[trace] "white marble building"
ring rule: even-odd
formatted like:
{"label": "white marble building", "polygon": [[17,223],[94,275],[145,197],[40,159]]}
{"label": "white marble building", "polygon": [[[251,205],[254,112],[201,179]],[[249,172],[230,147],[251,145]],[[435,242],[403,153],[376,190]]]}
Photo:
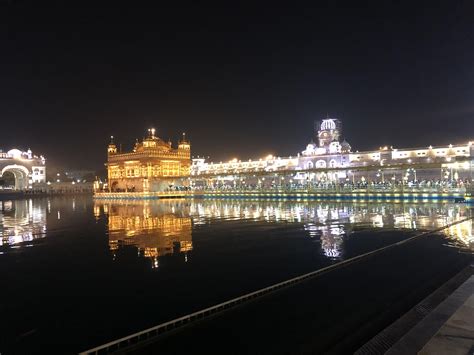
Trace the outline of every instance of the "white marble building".
{"label": "white marble building", "polygon": [[34,183],[46,183],[46,159],[42,156],[34,155],[30,149],[26,151],[22,151],[18,149],[11,149],[10,151],[4,152],[0,150],[0,178],[5,179],[10,172],[14,178],[14,190],[24,190],[32,187]]}

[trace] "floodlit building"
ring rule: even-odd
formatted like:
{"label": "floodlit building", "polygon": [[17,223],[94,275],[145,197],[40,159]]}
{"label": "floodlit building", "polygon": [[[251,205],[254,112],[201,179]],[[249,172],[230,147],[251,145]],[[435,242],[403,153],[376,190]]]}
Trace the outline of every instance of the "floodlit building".
{"label": "floodlit building", "polygon": [[173,148],[171,142],[166,142],[155,135],[155,129],[149,129],[147,137],[141,142],[137,140],[132,151],[124,152],[118,151],[112,137],[110,144],[108,146],[108,158],[107,163],[109,191],[114,192],[159,192],[183,187],[188,181],[182,178],[190,175],[191,158],[190,154],[190,142],[186,140],[184,132],[182,138],[178,143],[177,148]]}
{"label": "floodlit building", "polygon": [[4,182],[9,180],[13,183],[7,185],[3,184],[0,188],[5,189],[25,190],[29,188],[32,188],[33,184],[38,184],[45,183],[46,179],[46,159],[42,156],[34,155],[30,148],[26,151],[22,151],[18,149],[11,149],[10,151],[4,152],[0,150],[0,177]]}
{"label": "floodlit building", "polygon": [[[355,151],[347,141],[342,139],[342,121],[332,118],[326,118],[316,123],[315,134],[316,142],[312,139],[303,151],[292,157],[278,157],[270,156],[256,160],[241,161],[236,159],[226,162],[217,163],[209,162],[201,158],[193,159],[191,170],[191,176],[205,176],[259,172],[296,171],[295,179],[310,179],[314,181],[331,181],[335,182],[350,181],[376,181],[380,182],[404,180],[409,181],[434,180],[467,180],[472,181],[472,176],[474,153],[474,142],[467,142],[463,144],[396,149],[391,146],[386,146],[370,151]],[[400,167],[398,172],[394,167]]]}

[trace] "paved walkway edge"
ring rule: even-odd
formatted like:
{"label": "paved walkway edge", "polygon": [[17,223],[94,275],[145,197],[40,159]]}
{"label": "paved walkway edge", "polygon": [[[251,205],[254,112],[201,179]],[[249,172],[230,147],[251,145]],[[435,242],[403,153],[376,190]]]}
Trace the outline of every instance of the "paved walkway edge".
{"label": "paved walkway edge", "polygon": [[[465,282],[423,319],[390,348],[386,353],[387,355],[410,354],[418,353],[436,334],[440,329],[458,310],[468,299],[474,292],[474,276],[470,276]],[[473,268],[471,264],[471,273]]]}
{"label": "paved walkway edge", "polygon": [[474,267],[468,266],[463,269],[443,284],[403,315],[372,338],[355,352],[355,355],[372,355],[385,353],[417,324],[445,300],[474,273]]}

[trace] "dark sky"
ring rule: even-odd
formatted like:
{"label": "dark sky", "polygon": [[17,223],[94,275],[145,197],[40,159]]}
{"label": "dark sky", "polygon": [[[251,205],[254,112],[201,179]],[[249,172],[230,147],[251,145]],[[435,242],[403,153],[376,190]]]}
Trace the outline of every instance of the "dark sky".
{"label": "dark sky", "polygon": [[29,148],[45,155],[51,164],[62,164],[69,168],[102,169],[109,136],[113,134],[126,149],[152,125],[161,137],[176,141],[182,131],[186,131],[192,142],[193,155],[209,155],[216,161],[234,158],[257,158],[268,154],[293,155],[302,150],[312,137],[313,121],[327,116],[343,119],[345,137],[357,150],[370,149],[389,144],[399,147],[420,146],[454,143],[474,139],[474,1],[420,2],[381,1],[366,3],[355,1],[349,6],[340,1],[316,2],[314,7],[279,7],[275,5],[239,7],[239,2],[222,2],[222,7],[189,6],[177,1],[182,7],[138,7],[139,1],[110,2],[108,7],[88,7],[78,0],[61,2],[0,0],[0,147],[6,150],[12,147]]}

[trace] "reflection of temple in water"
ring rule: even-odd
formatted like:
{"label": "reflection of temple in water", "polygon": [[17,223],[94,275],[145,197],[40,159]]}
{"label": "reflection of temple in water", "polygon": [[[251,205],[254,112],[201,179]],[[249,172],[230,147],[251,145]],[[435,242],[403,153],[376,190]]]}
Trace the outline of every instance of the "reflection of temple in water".
{"label": "reflection of temple in water", "polygon": [[153,260],[153,267],[157,267],[159,257],[170,254],[185,253],[184,261],[187,261],[187,253],[193,249],[192,238],[192,222],[189,216],[189,208],[184,201],[179,202],[175,200],[155,202],[144,200],[129,200],[127,201],[115,201],[111,203],[104,202],[96,203],[94,209],[96,216],[101,215],[101,209],[108,218],[109,244],[110,249],[115,255],[122,246],[134,246],[138,248],[140,255]]}
{"label": "reflection of temple in water", "polygon": [[[349,234],[355,229],[371,229],[375,228],[394,229],[419,229],[426,230],[438,228],[462,219],[471,214],[471,210],[466,205],[362,203],[271,201],[213,200],[162,200],[158,201],[134,200],[126,201],[100,202],[96,201],[95,208],[96,216],[106,213],[108,220],[110,249],[115,253],[121,246],[132,245],[138,247],[140,254],[153,259],[153,265],[158,266],[158,257],[169,254],[184,253],[187,261],[186,252],[192,250],[192,225],[212,224],[217,221],[231,221],[277,223],[300,223],[310,238],[318,242],[324,255],[332,259],[343,258],[345,236]],[[470,221],[453,226],[444,232],[457,242],[467,246],[472,240],[473,222]]]}
{"label": "reflection of temple in water", "polygon": [[0,246],[10,246],[39,239],[45,237],[47,220],[46,206],[42,203],[30,199],[28,200],[0,201]]}

